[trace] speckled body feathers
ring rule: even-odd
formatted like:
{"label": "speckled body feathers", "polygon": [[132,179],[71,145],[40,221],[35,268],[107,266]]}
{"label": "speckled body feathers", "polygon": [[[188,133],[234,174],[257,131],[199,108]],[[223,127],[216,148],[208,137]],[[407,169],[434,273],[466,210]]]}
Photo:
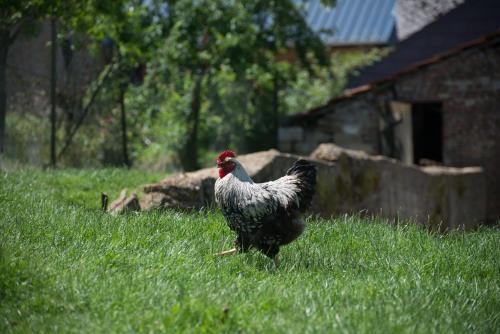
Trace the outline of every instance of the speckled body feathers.
{"label": "speckled body feathers", "polygon": [[216,181],[215,188],[215,197],[231,230],[237,233],[236,246],[239,251],[245,252],[252,246],[272,258],[279,252],[279,247],[289,243],[297,238],[303,231],[305,226],[300,217],[300,213],[304,212],[310,204],[314,191],[316,180],[316,167],[305,160],[300,159],[295,162],[286,175],[274,181],[263,183],[254,183],[238,161],[236,167],[232,172]]}

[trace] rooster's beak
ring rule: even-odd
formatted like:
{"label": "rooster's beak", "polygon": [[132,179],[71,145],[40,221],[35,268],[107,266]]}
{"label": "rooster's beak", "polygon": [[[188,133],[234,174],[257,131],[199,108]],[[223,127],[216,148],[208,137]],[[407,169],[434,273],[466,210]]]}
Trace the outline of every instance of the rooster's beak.
{"label": "rooster's beak", "polygon": [[216,164],[218,168],[220,168],[224,167],[224,166],[226,163],[227,162],[219,159],[217,159]]}
{"label": "rooster's beak", "polygon": [[223,160],[217,159],[216,162],[216,164],[218,168],[222,168],[226,166],[228,163],[232,161],[232,158],[231,157],[227,157]]}

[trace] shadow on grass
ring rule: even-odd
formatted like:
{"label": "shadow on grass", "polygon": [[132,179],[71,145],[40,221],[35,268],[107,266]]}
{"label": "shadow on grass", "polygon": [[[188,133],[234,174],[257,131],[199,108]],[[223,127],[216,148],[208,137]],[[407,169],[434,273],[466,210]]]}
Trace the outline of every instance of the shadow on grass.
{"label": "shadow on grass", "polygon": [[372,268],[357,260],[349,256],[344,255],[337,257],[330,257],[315,252],[311,253],[300,251],[296,253],[287,252],[283,252],[278,255],[279,263],[277,267],[273,261],[258,251],[251,249],[248,253],[232,255],[236,259],[242,263],[259,271],[270,273],[291,272],[301,273],[304,272],[350,272],[360,276],[369,272]]}
{"label": "shadow on grass", "polygon": [[9,261],[5,250],[0,247],[0,301],[0,316],[2,319],[0,326],[1,332],[6,332],[6,329],[13,330],[22,320],[24,316],[21,311],[24,309],[24,303],[31,299],[35,292],[43,286],[43,279],[38,275],[31,271],[26,262],[15,261]]}
{"label": "shadow on grass", "polygon": [[46,274],[40,270],[36,270],[30,266],[28,261],[21,259],[10,257],[4,249],[0,247],[0,332],[4,333],[16,330],[24,331],[29,329],[28,319],[35,315],[49,314],[60,315],[66,312],[81,311],[75,308],[68,307],[69,303],[63,303],[68,300],[65,293],[58,289],[54,281]]}

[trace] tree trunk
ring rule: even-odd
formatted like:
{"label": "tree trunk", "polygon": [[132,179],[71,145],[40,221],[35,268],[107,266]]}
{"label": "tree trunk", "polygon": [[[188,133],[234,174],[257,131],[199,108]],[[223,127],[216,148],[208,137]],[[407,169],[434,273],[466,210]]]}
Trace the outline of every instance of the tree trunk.
{"label": "tree trunk", "polygon": [[273,87],[272,98],[273,120],[273,130],[272,128],[273,133],[272,136],[273,140],[272,145],[273,149],[278,147],[278,141],[279,119],[279,89],[280,91],[279,82],[279,78],[277,72],[275,72],[273,76]]}
{"label": "tree trunk", "polygon": [[76,122],[74,126],[67,137],[64,145],[60,152],[59,151],[58,157],[61,158],[71,144],[73,139],[89,112],[99,93],[109,78],[112,71],[112,66],[108,65],[105,73],[100,81],[97,86],[92,93],[90,99],[85,106],[82,111],[79,112],[80,115]]}
{"label": "tree trunk", "polygon": [[7,109],[6,82],[6,76],[7,58],[9,43],[9,31],[3,30],[0,33],[0,154],[4,153],[5,143],[5,133],[6,113]]}
{"label": "tree trunk", "polygon": [[125,104],[124,100],[126,87],[125,85],[121,85],[120,90],[120,95],[119,100],[121,112],[121,117],[122,139],[122,144],[123,164],[128,168],[130,168],[130,163],[128,155],[127,142],[127,130]]}
{"label": "tree trunk", "polygon": [[51,73],[50,86],[51,112],[50,116],[51,126],[50,149],[50,163],[52,167],[56,167],[56,95],[57,73],[57,65],[56,61],[57,43],[56,19],[52,17],[51,22]]}
{"label": "tree trunk", "polygon": [[181,160],[184,170],[189,171],[195,170],[199,167],[198,162],[198,138],[199,116],[201,105],[201,85],[203,78],[203,74],[197,74],[195,78],[192,94],[191,111],[187,121],[188,125],[188,137],[182,152],[181,153]]}

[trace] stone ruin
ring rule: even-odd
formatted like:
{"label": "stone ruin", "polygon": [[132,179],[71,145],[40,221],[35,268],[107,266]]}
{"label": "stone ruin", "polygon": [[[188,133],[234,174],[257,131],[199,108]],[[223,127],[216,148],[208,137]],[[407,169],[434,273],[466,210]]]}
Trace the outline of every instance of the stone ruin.
{"label": "stone ruin", "polygon": [[486,219],[486,190],[484,174],[481,167],[458,168],[437,166],[422,167],[414,165],[406,165],[396,160],[382,156],[372,156],[360,151],[342,149],[332,144],[322,144],[310,155],[313,159],[334,163],[334,167],[319,171],[318,181],[322,180],[317,189],[317,204],[322,208],[321,213],[327,215],[360,212],[386,217],[392,220],[411,220],[434,229],[446,230],[457,228],[473,228]]}
{"label": "stone ruin", "polygon": [[[482,168],[478,167],[459,168],[436,166],[421,167],[412,165],[405,165],[396,160],[381,156],[371,156],[361,151],[347,150],[332,144],[322,144],[307,158],[318,166],[317,189],[310,211],[323,217],[329,217],[349,213],[376,215],[392,220],[410,220],[433,229],[446,230],[457,228],[473,228],[486,218],[486,201],[485,180]],[[215,167],[191,172],[172,175],[157,183],[144,186],[144,194],[140,199],[134,194],[128,197],[124,191],[109,207],[108,212],[119,213],[129,210],[147,210],[159,208],[198,209],[214,203],[214,185],[218,175]],[[276,179],[284,175],[286,171],[299,156],[281,153],[276,149],[239,156],[238,158],[255,182],[263,182]]]}

